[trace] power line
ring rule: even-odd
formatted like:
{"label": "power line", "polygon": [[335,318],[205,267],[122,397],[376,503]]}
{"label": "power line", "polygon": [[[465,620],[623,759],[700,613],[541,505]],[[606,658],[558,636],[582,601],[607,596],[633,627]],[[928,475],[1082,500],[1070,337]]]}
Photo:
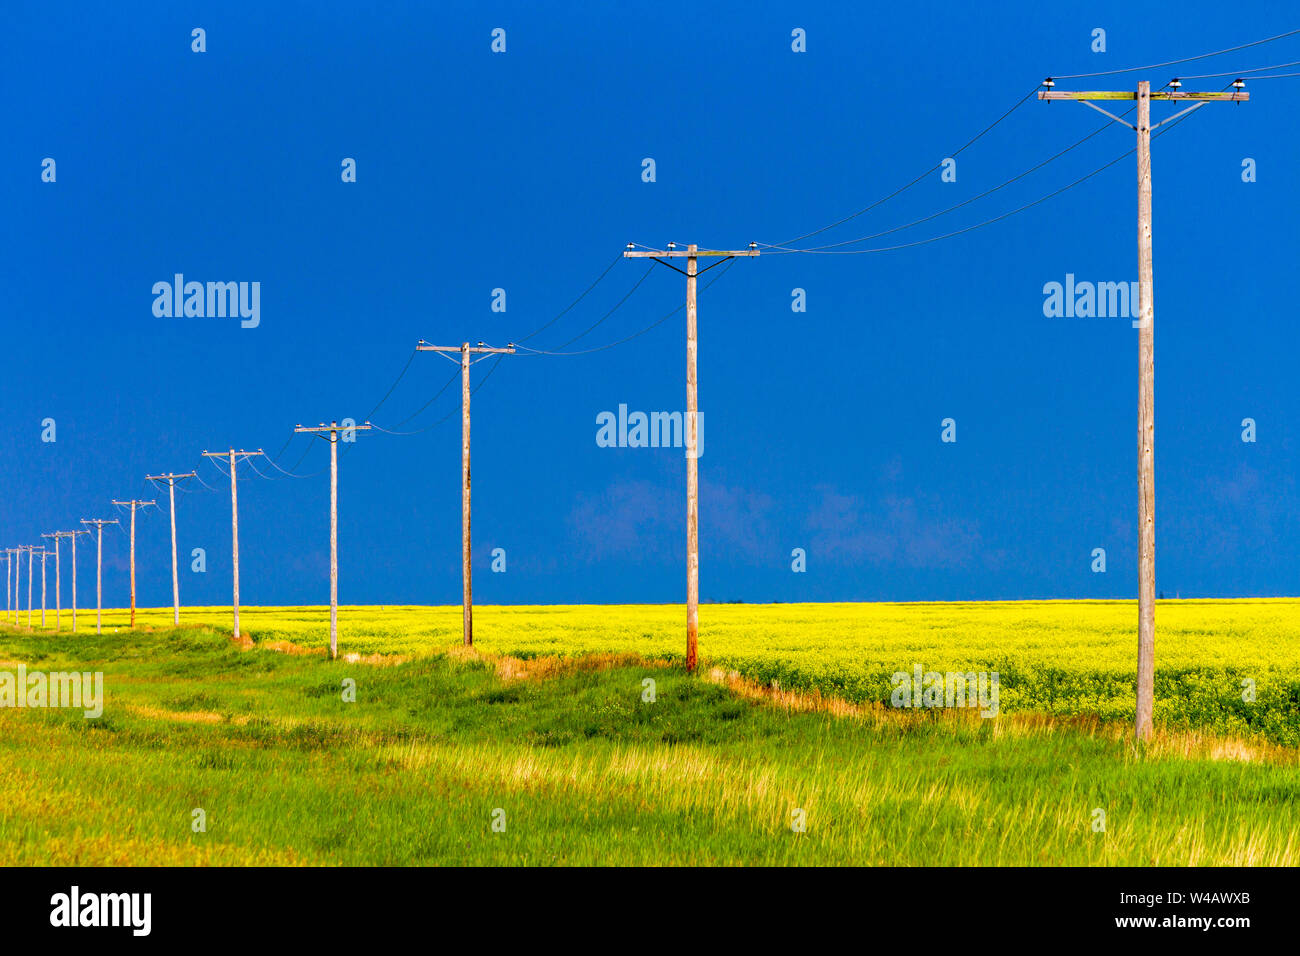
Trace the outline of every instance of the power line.
{"label": "power line", "polygon": [[1071,79],[1113,75],[1123,73],[1149,70],[1204,59],[1253,47],[1295,35],[1300,33],[1300,29],[1296,29],[1278,35],[1213,52],[1159,63],[1114,70],[1075,74],[1053,74],[1053,79]]}
{"label": "power line", "polygon": [[592,332],[624,305],[650,275],[654,267],[652,263],[618,303],[609,310],[605,314],[586,330],[557,347],[557,350],[562,350]]}
{"label": "power line", "polygon": [[1260,77],[1249,77],[1248,74],[1300,65],[1300,61],[1292,61],[1290,62],[1261,67],[1251,68],[1217,73],[1193,75],[1180,75],[1180,79],[1220,78],[1226,76],[1243,77],[1255,79]]}
{"label": "power line", "polygon": [[517,340],[517,342],[526,341],[552,325],[585,299],[588,294],[593,291],[619,261],[622,255],[616,255],[600,274],[578,297],[555,316],[533,331]]}
{"label": "power line", "polygon": [[[765,247],[778,248],[815,236],[852,220],[881,205],[911,188],[942,167],[944,160],[940,161],[900,188],[852,214],[821,228],[794,238],[788,239],[776,244],[759,243]],[[1035,95],[1042,84],[1039,84],[996,119],[958,149],[946,158],[954,158],[988,133]]]}
{"label": "power line", "polygon": [[[655,321],[632,334],[608,344],[588,349],[569,352],[539,350],[517,345],[517,348],[528,354],[535,355],[558,356],[575,356],[591,354],[613,348],[633,340],[653,330],[686,308],[684,304],[678,306]],[[701,292],[706,290],[723,277],[734,264],[736,260],[730,258],[715,276],[701,287]]]}
{"label": "power line", "polygon": [[783,246],[769,246],[769,248],[792,252],[813,252],[831,249],[888,235],[916,226],[940,217],[988,196],[1024,178],[1060,158],[1108,128],[1109,124],[1103,124],[1091,133],[1023,172],[979,194],[947,208],[916,220],[875,234],[816,247],[801,249],[793,249]]}
{"label": "power line", "polygon": [[[1010,211],[976,224],[938,236],[891,246],[852,250],[826,249],[787,249],[775,247],[777,251],[766,253],[772,255],[797,253],[853,255],[893,251],[927,244],[962,235],[1006,219],[1035,207],[1085,182],[1133,154],[1135,147],[1074,181],[1035,200]],[[1170,125],[1153,134],[1153,138],[1157,138],[1184,121],[1188,117],[1181,117],[1172,121]]]}

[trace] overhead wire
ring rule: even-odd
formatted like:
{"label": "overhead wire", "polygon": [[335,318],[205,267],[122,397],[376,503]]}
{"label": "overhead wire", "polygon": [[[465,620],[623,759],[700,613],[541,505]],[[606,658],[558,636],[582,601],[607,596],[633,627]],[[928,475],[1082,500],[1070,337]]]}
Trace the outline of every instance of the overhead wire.
{"label": "overhead wire", "polygon": [[1300,33],[1300,29],[1295,29],[1274,36],[1208,53],[1153,64],[1110,70],[1072,74],[1052,74],[1052,79],[1073,79],[1112,75],[1160,68],[1213,57],[1257,46],[1295,35]]}

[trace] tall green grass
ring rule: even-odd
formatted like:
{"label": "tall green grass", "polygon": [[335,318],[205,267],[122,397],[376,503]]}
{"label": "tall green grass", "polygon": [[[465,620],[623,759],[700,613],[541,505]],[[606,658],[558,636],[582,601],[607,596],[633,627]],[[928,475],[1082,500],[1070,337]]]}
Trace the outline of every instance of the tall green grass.
{"label": "tall green grass", "polygon": [[[199,628],[53,637],[0,632],[0,670],[21,662],[45,670],[103,670],[107,699],[101,720],[57,710],[0,710],[0,864],[687,864],[1300,864],[1300,763],[1294,750],[1164,734],[1143,754],[1105,724],[1010,717],[968,720],[949,714],[885,712],[868,720],[787,709],[661,664],[617,662],[554,668],[549,676],[505,681],[492,660],[433,652],[395,666],[376,666],[258,648],[240,650],[218,630]],[[356,681],[356,703],[343,701],[344,680]],[[206,813],[206,833],[191,827],[196,807]],[[655,701],[644,701],[646,678],[655,681]],[[802,811],[807,829],[795,832],[796,811]]]}

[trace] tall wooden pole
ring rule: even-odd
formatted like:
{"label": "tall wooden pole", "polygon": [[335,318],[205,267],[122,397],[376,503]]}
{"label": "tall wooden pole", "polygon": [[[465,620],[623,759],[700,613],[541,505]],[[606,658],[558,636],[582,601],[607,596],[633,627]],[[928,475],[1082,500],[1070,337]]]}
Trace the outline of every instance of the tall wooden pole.
{"label": "tall wooden pole", "polygon": [[28,580],[28,611],[27,630],[32,630],[32,588],[33,572],[34,550],[34,546],[28,546],[27,549],[29,559],[28,566],[29,577]]}
{"label": "tall wooden pole", "polygon": [[337,517],[338,505],[338,444],[340,431],[367,430],[372,427],[369,422],[359,425],[340,426],[336,420],[327,425],[323,424],[313,427],[295,426],[294,432],[313,433],[323,437],[327,436],[330,447],[330,657],[337,660],[338,652],[337,620],[338,616],[338,525]]}
{"label": "tall wooden pole", "polygon": [[332,431],[330,437],[330,601],[330,649],[331,659],[337,659],[338,647],[337,631],[338,601],[338,538],[337,515],[338,491],[338,455],[337,451],[338,443],[337,431]]}
{"label": "tall wooden pole", "polygon": [[176,530],[175,495],[175,477],[168,480],[169,496],[171,559],[173,593],[174,626],[179,626],[179,593]]}
{"label": "tall wooden pole", "polygon": [[1138,83],[1137,100],[1138,257],[1139,261],[1139,397],[1138,420],[1139,552],[1139,637],[1135,729],[1137,740],[1148,739],[1152,732],[1154,676],[1155,546],[1154,504],[1154,324],[1152,236],[1152,187],[1150,107],[1150,85],[1147,80]]}
{"label": "tall wooden pole", "polygon": [[177,480],[197,476],[194,472],[184,474],[170,473],[164,473],[156,475],[146,475],[146,480],[154,482],[165,481],[169,492],[171,554],[171,564],[173,591],[173,620],[174,626],[179,626],[179,584],[177,554],[176,510],[175,501],[175,490]]}
{"label": "tall wooden pole", "polygon": [[96,633],[101,633],[102,599],[102,525],[97,526],[97,573],[96,592],[97,596]]}
{"label": "tall wooden pole", "polygon": [[130,628],[134,630],[136,615],[136,584],[135,535],[137,507],[156,505],[155,501],[145,501],[133,499],[127,501],[114,501],[114,505],[129,506],[130,510],[129,576],[130,580]]}
{"label": "tall wooden pole", "polygon": [[462,384],[462,566],[463,588],[463,645],[472,646],[472,564],[471,515],[471,475],[470,452],[471,447],[470,384],[470,346],[467,342],[462,345],[461,356]]}
{"label": "tall wooden pole", "polygon": [[240,622],[239,571],[238,524],[236,461],[236,455],[233,448],[229,453],[232,525],[232,562],[233,582],[232,593],[233,627],[234,639],[238,642],[241,638]]}
{"label": "tall wooden pole", "polygon": [[82,524],[95,526],[97,530],[96,594],[97,601],[96,608],[96,634],[101,633],[102,604],[102,527],[107,524],[118,524],[117,519],[81,519]]}
{"label": "tall wooden pole", "polygon": [[228,460],[231,494],[232,534],[232,568],[233,572],[232,595],[234,638],[239,641],[241,635],[239,619],[240,613],[239,580],[238,516],[237,495],[237,475],[236,470],[237,462],[240,458],[264,455],[263,450],[251,451],[236,451],[232,448],[225,452],[203,452],[204,457],[213,458],[224,458]]}
{"label": "tall wooden pole", "polygon": [[136,571],[135,552],[136,502],[132,501],[130,511],[129,571],[130,583],[130,620],[129,627],[134,630],[136,614]]}
{"label": "tall wooden pole", "polygon": [[56,571],[56,635],[60,629],[61,595],[60,556],[61,535],[58,532],[41,535],[53,539],[55,543]]}
{"label": "tall wooden pole", "polygon": [[467,342],[457,347],[428,345],[422,339],[417,345],[417,351],[460,352],[460,360],[462,383],[462,567],[463,645],[472,646],[472,552],[471,535],[470,404],[471,395],[470,374],[471,356],[477,354],[514,354],[513,343],[503,348],[489,347],[480,342],[476,347]]}
{"label": "tall wooden pole", "polygon": [[689,673],[697,667],[698,649],[699,550],[698,517],[699,507],[698,492],[699,424],[697,363],[698,346],[697,333],[697,294],[698,258],[702,256],[729,259],[737,257],[755,257],[760,254],[753,242],[747,250],[700,250],[695,243],[680,251],[670,242],[668,250],[636,250],[630,242],[625,258],[647,258],[663,262],[679,272],[683,271],[665,260],[686,257],[687,368],[686,373],[687,395],[686,435],[687,481],[687,633],[686,666]]}
{"label": "tall wooden pole", "polygon": [[49,553],[43,549],[42,552],[42,575],[41,598],[41,621],[40,626],[43,631],[46,626],[46,559]]}
{"label": "tall wooden pole", "polygon": [[[1075,100],[1136,131],[1137,143],[1139,318],[1131,324],[1138,329],[1139,374],[1138,427],[1138,567],[1139,587],[1138,656],[1135,716],[1135,737],[1140,741],[1150,738],[1153,727],[1154,675],[1155,547],[1154,496],[1154,326],[1152,240],[1152,182],[1151,149],[1152,130],[1194,111],[1211,102],[1244,102],[1250,100],[1242,79],[1233,82],[1233,92],[1185,92],[1176,81],[1166,85],[1170,88],[1152,92],[1148,81],[1139,81],[1136,91],[1057,91],[1049,77],[1037,97],[1041,100]],[[1193,104],[1152,126],[1150,116],[1151,99]],[[1134,125],[1092,102],[1135,100],[1137,121]]]}
{"label": "tall wooden pole", "polygon": [[698,419],[697,368],[697,245],[688,245],[686,308],[687,334],[687,367],[686,374],[687,396],[687,597],[687,638],[686,665],[688,671],[694,671],[697,663],[699,584],[698,497]]}
{"label": "tall wooden pole", "polygon": [[79,532],[74,532],[70,533],[71,543],[72,575],[72,632],[76,634],[77,614],[77,571],[76,548],[76,536]]}

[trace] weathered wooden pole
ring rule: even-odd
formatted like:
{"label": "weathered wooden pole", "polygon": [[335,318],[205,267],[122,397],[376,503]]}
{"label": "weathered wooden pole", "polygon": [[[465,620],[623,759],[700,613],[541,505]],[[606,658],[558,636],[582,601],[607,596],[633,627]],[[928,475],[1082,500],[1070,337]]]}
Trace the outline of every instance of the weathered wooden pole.
{"label": "weathered wooden pole", "polygon": [[179,587],[177,553],[175,497],[175,476],[168,479],[170,523],[171,565],[173,589],[173,620],[174,626],[179,626]]}
{"label": "weathered wooden pole", "polygon": [[470,344],[465,341],[461,350],[462,392],[462,566],[463,588],[463,645],[472,646],[472,557],[471,520],[471,474],[470,453],[471,449],[470,382]]}
{"label": "weathered wooden pole", "polygon": [[[698,518],[699,506],[698,491],[699,425],[697,359],[698,348],[697,331],[697,292],[698,256],[719,257],[723,260],[738,257],[757,257],[759,253],[754,242],[745,250],[699,250],[696,244],[689,244],[684,251],[677,251],[675,243],[670,243],[667,250],[636,250],[630,242],[623,257],[662,260],[685,257],[687,261],[686,277],[687,361],[686,379],[687,389],[686,439],[687,477],[687,634],[686,665],[688,672],[696,670],[698,653],[699,551]],[[677,272],[683,271],[667,262]]]}
{"label": "weathered wooden pole", "polygon": [[164,473],[156,475],[146,475],[146,480],[154,482],[165,481],[169,492],[171,554],[171,566],[173,590],[173,620],[174,626],[179,626],[179,580],[178,573],[175,492],[177,479],[196,477],[195,472],[181,474],[171,473]]}
{"label": "weathered wooden pole", "polygon": [[686,665],[688,671],[694,671],[697,664],[699,581],[698,498],[698,389],[697,366],[697,246],[691,243],[688,247],[686,297],[687,353],[686,383],[687,387],[687,562],[687,638]]}
{"label": "weathered wooden pole", "polygon": [[77,573],[76,542],[78,534],[87,534],[90,532],[80,531],[68,532],[71,542],[72,576],[72,632],[76,634],[77,618]]}
{"label": "weathered wooden pole", "polygon": [[96,634],[101,633],[102,604],[102,527],[107,524],[118,524],[117,519],[81,519],[82,524],[96,526],[97,532],[96,595],[97,599],[96,612]]}
{"label": "weathered wooden pole", "polygon": [[[1152,94],[1149,81],[1139,81],[1136,91],[1057,91],[1051,78],[1046,79],[1037,97],[1041,100],[1076,100],[1137,132],[1138,242],[1139,297],[1138,317],[1131,325],[1139,330],[1138,471],[1139,522],[1138,563],[1139,590],[1138,655],[1135,716],[1135,737],[1140,741],[1151,737],[1153,724],[1154,680],[1155,544],[1154,501],[1154,327],[1152,240],[1152,181],[1151,148],[1152,130],[1190,113],[1211,102],[1244,102],[1250,100],[1242,78],[1232,82],[1233,92],[1186,92],[1175,78],[1167,87]],[[1152,126],[1150,118],[1151,99],[1193,104]],[[1091,101],[1136,101],[1136,124],[1132,124]]]}
{"label": "weathered wooden pole", "polygon": [[1139,268],[1139,347],[1138,472],[1139,498],[1139,645],[1137,679],[1135,733],[1138,740],[1148,739],[1152,733],[1154,681],[1155,542],[1154,509],[1154,327],[1152,233],[1152,188],[1150,104],[1150,83],[1139,81],[1137,95],[1138,262]]}
{"label": "weathered wooden pole", "polygon": [[46,559],[49,553],[42,548],[42,576],[41,599],[41,621],[40,625],[43,631],[46,626]]}
{"label": "weathered wooden pole", "polygon": [[60,626],[59,620],[61,597],[61,583],[59,566],[60,564],[60,535],[57,531],[53,533],[43,533],[42,537],[53,539],[55,543],[56,571],[56,633],[58,633]]}
{"label": "weathered wooden pole", "polygon": [[28,564],[28,570],[29,574],[28,583],[28,611],[27,628],[30,632],[32,628],[32,586],[33,576],[34,546],[27,546],[27,550],[29,559]]}
{"label": "weathered wooden pole", "polygon": [[[330,657],[337,660],[338,652],[337,620],[338,614],[338,456],[337,449],[340,431],[348,433],[372,428],[369,422],[360,425],[350,424],[341,425],[335,420],[328,425],[323,423],[315,427],[295,426],[294,433],[308,433],[326,437],[330,443]],[[354,434],[347,440],[355,440]]]}
{"label": "weathered wooden pole", "polygon": [[516,351],[512,344],[502,348],[485,346],[481,341],[476,347],[465,341],[461,346],[431,346],[421,340],[417,345],[417,351],[450,352],[461,352],[460,360],[462,383],[462,563],[463,645],[472,646],[472,554],[471,533],[470,404],[471,395],[470,374],[471,356],[477,354],[512,354]]}

